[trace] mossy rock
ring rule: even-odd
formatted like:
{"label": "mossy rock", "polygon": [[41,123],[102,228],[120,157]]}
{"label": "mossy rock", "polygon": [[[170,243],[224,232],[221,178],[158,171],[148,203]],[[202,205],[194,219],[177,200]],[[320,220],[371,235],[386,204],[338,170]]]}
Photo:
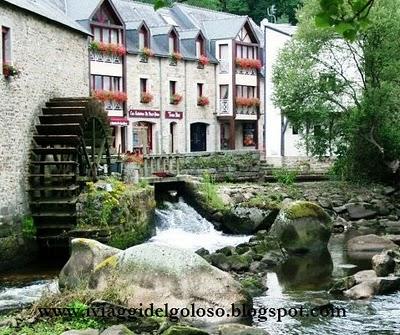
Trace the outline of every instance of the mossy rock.
{"label": "mossy rock", "polygon": [[171,327],[163,333],[161,334],[164,335],[209,335],[209,333],[200,329],[188,326],[178,325],[176,325]]}
{"label": "mossy rock", "polygon": [[286,249],[290,253],[303,253],[313,251],[320,251],[326,249],[331,233],[332,220],[326,212],[319,206],[313,203],[305,201],[296,201],[288,204],[281,210],[277,218],[271,228],[270,234],[276,237],[280,245]]}
{"label": "mossy rock", "polygon": [[267,289],[260,278],[254,276],[252,277],[247,277],[241,280],[240,281],[243,287],[251,297],[255,297],[261,295]]}

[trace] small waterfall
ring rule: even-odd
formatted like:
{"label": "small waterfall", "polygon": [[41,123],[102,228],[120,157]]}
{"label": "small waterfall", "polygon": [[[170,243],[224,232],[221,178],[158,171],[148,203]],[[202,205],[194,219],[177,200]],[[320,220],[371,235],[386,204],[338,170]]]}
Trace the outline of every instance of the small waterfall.
{"label": "small waterfall", "polygon": [[168,245],[190,250],[195,251],[201,248],[204,248],[211,252],[226,246],[235,246],[241,243],[247,242],[251,236],[241,235],[228,235],[216,230],[212,224],[204,218],[180,198],[178,202],[174,203],[164,201],[165,209],[156,209],[156,225],[157,229],[156,234],[149,242],[164,245]]}

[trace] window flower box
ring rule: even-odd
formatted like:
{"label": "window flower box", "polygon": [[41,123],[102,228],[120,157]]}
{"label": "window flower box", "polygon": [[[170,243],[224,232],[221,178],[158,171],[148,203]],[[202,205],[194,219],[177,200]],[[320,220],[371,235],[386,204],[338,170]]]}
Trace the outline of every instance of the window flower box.
{"label": "window flower box", "polygon": [[209,105],[210,102],[209,101],[208,97],[203,96],[199,96],[201,97],[198,97],[197,105],[200,106],[205,106]]}
{"label": "window flower box", "polygon": [[209,64],[209,60],[206,56],[202,55],[201,55],[198,60],[198,68],[202,69],[207,65]]}
{"label": "window flower box", "polygon": [[126,49],[122,44],[106,43],[102,42],[92,41],[89,45],[89,50],[96,53],[100,53],[119,56],[120,57],[126,55]]}
{"label": "window flower box", "polygon": [[236,100],[236,105],[242,107],[258,107],[260,104],[260,100],[257,98],[251,98],[237,97]]}
{"label": "window flower box", "polygon": [[115,101],[119,103],[123,103],[123,102],[127,101],[127,94],[124,92],[118,92],[102,90],[95,90],[97,91],[93,91],[92,95],[99,101],[102,102],[111,101]]}
{"label": "window flower box", "polygon": [[3,74],[6,79],[8,79],[12,77],[16,77],[16,76],[20,75],[20,71],[15,67],[9,64],[3,64]]}
{"label": "window flower box", "polygon": [[149,58],[154,56],[154,52],[149,48],[146,48],[146,47],[142,49],[139,54],[140,56],[140,61],[146,63],[147,63]]}
{"label": "window flower box", "polygon": [[181,53],[177,52],[172,52],[174,53],[170,54],[170,65],[176,66],[178,61],[179,61],[183,58]]}
{"label": "window flower box", "polygon": [[261,61],[257,59],[238,58],[236,60],[236,65],[239,67],[246,69],[255,69],[260,70],[262,66]]}
{"label": "window flower box", "polygon": [[141,95],[141,97],[140,102],[146,104],[150,103],[153,99],[153,95],[150,93],[146,92],[142,92]]}
{"label": "window flower box", "polygon": [[177,105],[182,101],[183,97],[182,95],[177,94],[173,94],[170,99],[170,103],[174,105]]}

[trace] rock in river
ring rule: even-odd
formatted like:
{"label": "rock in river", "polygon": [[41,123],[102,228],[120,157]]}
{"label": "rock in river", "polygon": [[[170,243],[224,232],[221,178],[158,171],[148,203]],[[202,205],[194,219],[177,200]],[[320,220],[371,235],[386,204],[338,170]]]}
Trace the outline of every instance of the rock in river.
{"label": "rock in river", "polygon": [[[196,308],[223,308],[228,313],[231,309],[231,304],[243,304],[250,305],[251,300],[242,287],[231,275],[212,266],[200,256],[193,252],[175,248],[147,243],[131,247],[117,253],[98,264],[90,275],[89,288],[99,291],[111,289],[118,294],[119,300],[124,302],[126,306],[131,308],[148,307],[153,303],[154,308],[164,308],[164,304],[177,308],[191,308],[191,304],[195,304]],[[79,266],[83,264],[74,260],[81,257],[79,243],[74,243],[71,257],[68,263],[76,265],[78,268],[70,268],[69,272],[64,274],[67,278],[69,273],[79,272]],[[204,316],[194,318],[198,321],[223,322],[225,318]],[[68,278],[64,279],[68,282]]]}
{"label": "rock in river", "polygon": [[331,234],[331,227],[332,223],[331,219],[325,211],[319,206],[313,203],[305,201],[294,201],[283,207],[271,228],[270,233],[278,238],[282,246],[290,253],[294,253],[325,250]]}
{"label": "rock in river", "polygon": [[392,249],[395,250],[399,248],[398,246],[388,239],[372,234],[354,237],[347,241],[347,249],[349,257],[353,259],[367,260],[371,260],[374,255],[383,251],[384,250]]}

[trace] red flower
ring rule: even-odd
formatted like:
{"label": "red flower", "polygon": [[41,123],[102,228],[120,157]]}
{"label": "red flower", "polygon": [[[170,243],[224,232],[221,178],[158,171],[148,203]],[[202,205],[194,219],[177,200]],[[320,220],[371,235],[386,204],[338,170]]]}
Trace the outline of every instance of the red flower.
{"label": "red flower", "polygon": [[239,58],[237,58],[236,61],[236,65],[243,68],[248,68],[260,70],[262,66],[261,61],[257,59]]}
{"label": "red flower", "polygon": [[20,73],[20,71],[16,68],[13,66],[9,64],[3,64],[3,75],[7,78],[14,76],[18,76]]}
{"label": "red flower", "polygon": [[92,96],[93,96],[98,100],[102,102],[109,101],[115,101],[119,103],[124,103],[127,99],[127,94],[124,92],[118,92],[102,90],[96,90],[92,92]]}
{"label": "red flower", "polygon": [[248,107],[259,106],[260,104],[260,100],[257,98],[253,98],[237,97],[236,100],[236,104],[237,106]]}
{"label": "red flower", "polygon": [[178,94],[174,94],[172,95],[170,100],[171,104],[178,105],[181,101],[183,98],[183,96]]}
{"label": "red flower", "polygon": [[170,56],[172,60],[177,61],[181,60],[183,56],[182,55],[181,53],[177,52],[173,52]]}
{"label": "red flower", "polygon": [[123,102],[127,101],[127,94],[124,92],[113,92],[113,99],[111,99],[119,103],[123,103]]}
{"label": "red flower", "polygon": [[198,96],[198,105],[201,106],[206,106],[210,104],[208,103],[210,103],[208,98],[204,96],[200,96],[199,98]]}
{"label": "red flower", "polygon": [[115,55],[122,57],[126,54],[126,48],[121,44],[117,44],[100,42],[91,42],[89,46],[89,49],[93,51],[97,51],[103,53]]}
{"label": "red flower", "polygon": [[154,55],[154,51],[153,53],[152,49],[146,47],[142,49],[140,53],[142,56],[149,57],[153,57]]}
{"label": "red flower", "polygon": [[202,55],[199,58],[198,62],[200,62],[198,63],[204,66],[208,64],[209,64],[209,60],[206,56]]}
{"label": "red flower", "polygon": [[147,92],[142,92],[141,95],[141,103],[150,103],[153,99],[153,95]]}

